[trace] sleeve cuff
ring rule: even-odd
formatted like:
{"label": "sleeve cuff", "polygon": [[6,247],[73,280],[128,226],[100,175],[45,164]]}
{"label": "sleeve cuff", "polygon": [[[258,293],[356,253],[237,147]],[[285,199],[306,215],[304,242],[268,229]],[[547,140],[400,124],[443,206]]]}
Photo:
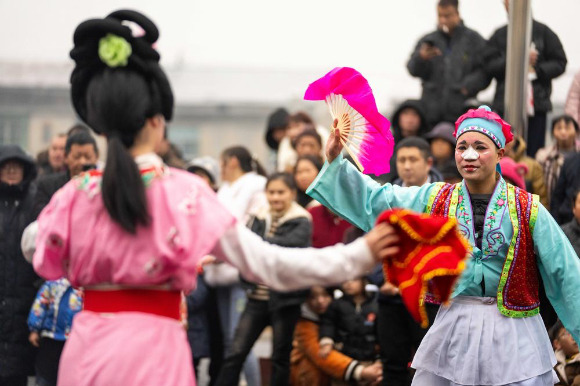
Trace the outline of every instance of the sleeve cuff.
{"label": "sleeve cuff", "polygon": [[362,365],[357,365],[355,369],[353,375],[353,379],[357,381],[361,380],[362,372],[364,368]]}
{"label": "sleeve cuff", "polygon": [[358,381],[362,372],[362,366],[360,366],[358,361],[354,360],[352,360],[349,364],[345,372],[344,379],[344,380],[348,382],[354,379],[354,380]]}

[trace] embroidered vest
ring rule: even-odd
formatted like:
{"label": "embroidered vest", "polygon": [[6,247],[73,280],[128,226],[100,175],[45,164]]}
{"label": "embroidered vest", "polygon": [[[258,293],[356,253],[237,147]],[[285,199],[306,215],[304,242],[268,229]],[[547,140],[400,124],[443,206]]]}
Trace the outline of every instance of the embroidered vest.
{"label": "embroidered vest", "polygon": [[[504,184],[507,191],[507,208],[513,229],[513,235],[509,243],[509,249],[505,258],[497,292],[497,302],[499,311],[505,316],[518,318],[531,316],[539,313],[539,280],[532,236],[538,211],[539,197],[509,184],[501,180],[499,184]],[[461,183],[455,184],[437,183],[430,197],[425,212],[433,215],[456,218],[457,209],[462,199],[460,197]]]}

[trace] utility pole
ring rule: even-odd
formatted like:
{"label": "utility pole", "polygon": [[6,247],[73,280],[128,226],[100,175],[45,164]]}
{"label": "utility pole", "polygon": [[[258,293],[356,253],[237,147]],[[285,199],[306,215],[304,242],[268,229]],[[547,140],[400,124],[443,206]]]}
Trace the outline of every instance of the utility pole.
{"label": "utility pole", "polygon": [[515,134],[522,135],[527,142],[528,109],[527,111],[529,57],[531,38],[531,0],[511,0],[509,3],[509,14],[508,31],[505,88],[505,118],[507,122],[511,124]]}

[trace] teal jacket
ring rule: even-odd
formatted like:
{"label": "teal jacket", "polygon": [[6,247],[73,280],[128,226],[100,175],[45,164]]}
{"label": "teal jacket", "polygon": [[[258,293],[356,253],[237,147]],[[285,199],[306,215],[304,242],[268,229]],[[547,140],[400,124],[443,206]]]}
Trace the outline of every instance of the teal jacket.
{"label": "teal jacket", "polygon": [[[402,187],[386,184],[382,186],[360,172],[340,156],[330,164],[326,163],[316,179],[306,191],[309,195],[360,228],[367,231],[373,227],[378,216],[385,210],[393,208],[406,208],[419,212],[426,212],[432,192],[437,184],[430,184],[419,187]],[[538,268],[542,277],[547,296],[564,324],[578,342],[580,338],[580,262],[572,246],[557,224],[545,208],[539,203],[538,213],[532,237],[537,258]],[[513,234],[513,227],[508,215],[504,215],[506,205],[499,205],[505,193],[505,181],[500,179],[490,201],[484,225],[484,240],[481,251],[476,247],[456,286],[453,296],[496,296],[499,281],[509,243]],[[466,197],[462,200],[464,208],[456,213],[460,232],[470,240],[471,245],[475,246],[471,223],[472,217],[467,188],[463,183],[463,191]],[[480,284],[483,279],[486,283],[484,294]]]}

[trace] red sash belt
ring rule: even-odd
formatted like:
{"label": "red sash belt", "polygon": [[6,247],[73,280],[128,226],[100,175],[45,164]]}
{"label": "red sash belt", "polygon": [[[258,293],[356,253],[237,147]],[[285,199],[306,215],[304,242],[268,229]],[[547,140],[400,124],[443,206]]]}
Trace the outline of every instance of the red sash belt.
{"label": "red sash belt", "polygon": [[85,289],[84,294],[84,310],[101,313],[132,312],[139,312],[162,316],[180,320],[180,311],[181,295],[179,291],[172,291],[152,289],[129,289],[107,290],[95,290]]}

